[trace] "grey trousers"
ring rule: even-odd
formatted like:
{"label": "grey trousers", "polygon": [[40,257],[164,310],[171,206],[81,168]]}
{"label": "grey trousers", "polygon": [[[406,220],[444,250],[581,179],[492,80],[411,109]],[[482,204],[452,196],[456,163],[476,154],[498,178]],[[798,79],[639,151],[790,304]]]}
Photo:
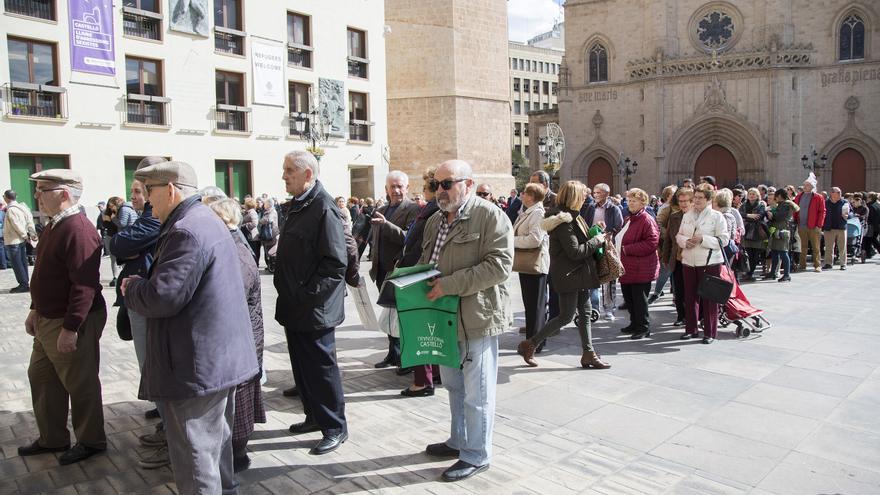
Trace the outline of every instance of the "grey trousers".
{"label": "grey trousers", "polygon": [[198,494],[236,494],[238,486],[234,476],[233,463],[232,434],[234,415],[234,402],[235,387],[208,395],[182,400],[157,402],[165,427],[170,458],[178,491],[181,495]]}
{"label": "grey trousers", "polygon": [[146,337],[147,323],[145,317],[129,309],[127,311],[130,321],[132,338],[137,359],[140,371],[143,372],[143,369],[146,356]]}

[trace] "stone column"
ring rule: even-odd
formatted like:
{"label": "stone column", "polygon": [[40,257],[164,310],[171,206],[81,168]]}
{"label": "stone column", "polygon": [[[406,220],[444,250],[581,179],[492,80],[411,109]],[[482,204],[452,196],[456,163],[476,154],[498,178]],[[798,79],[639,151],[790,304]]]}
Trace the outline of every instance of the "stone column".
{"label": "stone column", "polygon": [[506,194],[514,183],[511,171],[510,95],[507,20],[507,2],[503,0],[385,0],[385,15],[390,32],[386,33],[388,124],[391,169],[399,169],[410,175],[411,191],[421,191],[421,176],[425,169],[453,158],[465,159],[473,165],[476,182],[489,182],[498,196]]}

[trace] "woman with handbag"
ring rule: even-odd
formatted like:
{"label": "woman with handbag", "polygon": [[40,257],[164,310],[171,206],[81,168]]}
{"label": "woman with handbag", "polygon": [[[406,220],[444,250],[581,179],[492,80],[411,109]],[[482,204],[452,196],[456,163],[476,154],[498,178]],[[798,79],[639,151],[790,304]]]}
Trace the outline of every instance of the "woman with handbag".
{"label": "woman with handbag", "polygon": [[790,199],[785,189],[779,189],[774,194],[776,205],[767,212],[770,219],[770,237],[769,244],[772,260],[771,271],[763,278],[766,280],[775,279],[777,275],[777,269],[781,262],[783,274],[778,282],[790,282],[791,260],[789,254],[791,231],[789,226],[795,212],[799,211],[799,206]]}
{"label": "woman with handbag", "polygon": [[704,336],[702,340],[703,344],[711,344],[716,337],[719,313],[719,304],[705,297],[701,297],[698,291],[701,284],[706,277],[721,277],[721,264],[725,261],[722,247],[730,241],[728,227],[723,215],[710,206],[716,190],[708,184],[700,184],[695,191],[692,209],[684,215],[676,240],[682,251],[683,279],[685,290],[685,316],[686,330],[680,339],[685,340],[697,337],[697,320],[702,308]]}
{"label": "woman with handbag", "polygon": [[744,282],[754,280],[754,272],[757,266],[759,260],[764,259],[765,251],[765,242],[767,238],[766,213],[766,205],[759,197],[759,191],[755,188],[750,188],[747,193],[747,199],[740,207],[740,212],[745,223],[745,232],[742,242],[742,246],[746,251],[749,258],[749,269],[744,278]]}
{"label": "woman with handbag", "polygon": [[591,334],[589,289],[598,288],[599,282],[594,254],[605,244],[606,237],[604,232],[589,238],[589,230],[579,212],[588,194],[588,189],[582,182],[568,180],[560,189],[555,201],[560,212],[543,220],[540,227],[549,233],[550,276],[553,286],[559,297],[560,314],[547,322],[537,334],[520,342],[517,351],[530,367],[539,366],[534,360],[536,346],[576,318],[583,351],[580,363],[583,368],[606,369],[611,366],[602,361],[593,348]]}
{"label": "woman with handbag", "polygon": [[524,211],[518,216],[514,225],[514,245],[515,249],[513,271],[518,272],[522,298],[525,310],[526,330],[526,338],[532,338],[546,323],[545,301],[547,297],[547,275],[550,266],[549,249],[549,234],[540,227],[546,213],[543,204],[546,191],[541,184],[529,183],[521,195]]}
{"label": "woman with handbag", "polygon": [[631,339],[635,340],[650,336],[650,320],[648,308],[648,297],[652,283],[659,276],[659,259],[658,255],[659,237],[659,226],[646,210],[649,195],[643,190],[636,187],[627,192],[627,207],[630,213],[620,231],[614,237],[615,246],[620,254],[625,273],[619,279],[625,304],[630,314],[630,324],[621,330],[622,333],[631,334]]}

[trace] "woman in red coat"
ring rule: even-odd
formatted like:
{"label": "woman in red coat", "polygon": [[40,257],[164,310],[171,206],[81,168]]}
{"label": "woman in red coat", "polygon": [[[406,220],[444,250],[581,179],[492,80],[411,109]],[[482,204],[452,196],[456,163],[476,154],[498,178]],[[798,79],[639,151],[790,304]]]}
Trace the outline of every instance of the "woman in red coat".
{"label": "woman in red coat", "polygon": [[621,288],[626,306],[630,314],[630,324],[621,330],[622,333],[631,334],[633,340],[650,336],[650,324],[648,308],[648,298],[652,282],[657,279],[659,272],[659,261],[657,251],[659,239],[659,227],[651,215],[644,210],[649,199],[645,190],[634,188],[627,193],[627,205],[630,213],[621,229],[615,237],[615,243],[626,272],[620,279]]}

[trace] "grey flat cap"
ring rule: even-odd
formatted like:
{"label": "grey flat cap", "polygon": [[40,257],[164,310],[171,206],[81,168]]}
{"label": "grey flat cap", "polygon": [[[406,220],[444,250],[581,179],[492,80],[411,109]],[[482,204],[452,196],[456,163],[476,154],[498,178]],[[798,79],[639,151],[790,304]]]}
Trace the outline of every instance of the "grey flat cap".
{"label": "grey flat cap", "polygon": [[35,181],[39,180],[50,181],[62,185],[67,185],[79,189],[83,189],[82,179],[79,173],[69,169],[48,169],[33,174],[29,177],[31,181]]}
{"label": "grey flat cap", "polygon": [[181,186],[188,186],[194,188],[198,188],[196,172],[190,165],[184,162],[178,161],[166,161],[157,164],[151,165],[136,171],[134,175],[135,179],[141,182],[145,185],[162,185],[171,183]]}

